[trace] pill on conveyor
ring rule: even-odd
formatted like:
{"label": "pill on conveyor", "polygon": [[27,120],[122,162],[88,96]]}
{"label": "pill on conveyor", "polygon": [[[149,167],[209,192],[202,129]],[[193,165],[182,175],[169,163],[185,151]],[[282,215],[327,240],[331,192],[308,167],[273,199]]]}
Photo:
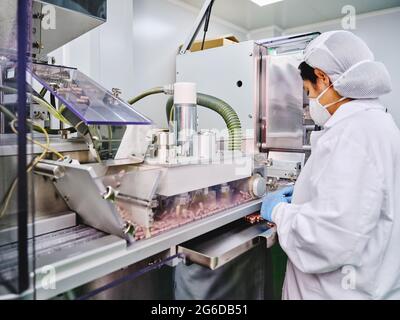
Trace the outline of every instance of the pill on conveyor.
{"label": "pill on conveyor", "polygon": [[65,93],[69,93],[71,92],[71,88],[59,88],[58,90],[57,88],[57,93],[61,93],[59,94]]}
{"label": "pill on conveyor", "polygon": [[89,100],[79,99],[78,100],[77,98],[76,103],[80,104],[84,104],[89,105]]}
{"label": "pill on conveyor", "polygon": [[175,209],[175,216],[178,217],[181,215],[181,206],[179,205],[177,205]]}
{"label": "pill on conveyor", "polygon": [[72,91],[75,92],[80,92],[84,90],[76,85],[72,84],[71,87]]}

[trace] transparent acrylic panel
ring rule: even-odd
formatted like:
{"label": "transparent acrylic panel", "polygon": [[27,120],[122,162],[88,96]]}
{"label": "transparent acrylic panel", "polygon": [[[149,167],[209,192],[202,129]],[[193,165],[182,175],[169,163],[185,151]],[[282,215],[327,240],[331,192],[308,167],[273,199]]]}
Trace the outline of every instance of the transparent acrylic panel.
{"label": "transparent acrylic panel", "polygon": [[266,108],[267,122],[267,142],[268,148],[279,148],[302,149],[303,143],[303,84],[299,73],[297,67],[301,62],[302,54],[291,54],[287,55],[269,56],[267,60],[267,104]]}
{"label": "transparent acrylic panel", "polygon": [[103,185],[107,192],[103,194],[103,198],[112,204],[122,219],[126,222],[127,230],[136,241],[151,238],[180,227],[210,217],[223,211],[228,210],[256,199],[251,193],[249,179],[244,179],[210,187],[169,197],[159,196],[156,191],[161,182],[159,169],[149,169],[133,171],[126,171],[119,168],[114,172],[109,172],[103,177],[97,178],[98,185]]}
{"label": "transparent acrylic panel", "polygon": [[[32,171],[34,158],[32,144],[25,140],[24,128],[26,123],[26,137],[33,138],[31,127],[23,118],[25,114],[29,115],[30,107],[28,100],[19,104],[18,98],[20,83],[25,84],[25,79],[18,77],[19,73],[24,75],[25,71],[18,58],[18,37],[24,36],[20,39],[26,39],[26,50],[30,50],[30,21],[27,17],[31,16],[30,1],[26,1],[27,7],[25,13],[26,23],[21,23],[25,28],[18,27],[17,5],[19,1],[11,0],[2,0],[0,7],[0,298],[18,298],[18,294],[26,290],[32,285],[34,277],[33,266],[34,266],[33,241],[28,239],[34,237],[33,226],[34,214],[32,197],[33,193],[32,180]],[[27,57],[24,51],[20,56]]]}
{"label": "transparent acrylic panel", "polygon": [[303,53],[308,44],[320,34],[319,32],[301,34],[278,37],[257,41],[257,43],[266,49],[263,55],[263,62],[261,82],[262,86],[261,97],[263,106],[261,111],[261,115],[265,129],[261,132],[263,149],[278,149],[303,150],[305,132],[304,127],[304,94],[303,85],[298,68],[304,57]]}
{"label": "transparent acrylic panel", "polygon": [[151,124],[151,121],[139,113],[132,107],[118,98],[118,94],[109,92],[104,88],[76,69],[58,66],[39,64],[33,64],[31,73],[34,79],[38,81],[78,117],[87,125],[112,125],[116,126],[125,125],[134,125]]}

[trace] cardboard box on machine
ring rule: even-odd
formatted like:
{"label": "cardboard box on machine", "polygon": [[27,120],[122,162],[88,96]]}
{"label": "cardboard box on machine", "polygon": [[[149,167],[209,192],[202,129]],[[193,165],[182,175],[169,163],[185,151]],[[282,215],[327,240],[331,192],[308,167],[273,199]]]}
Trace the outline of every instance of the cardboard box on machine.
{"label": "cardboard box on machine", "polygon": [[[235,36],[231,35],[227,35],[222,37],[211,39],[206,40],[204,46],[204,50],[220,47],[234,44],[239,43],[239,41]],[[193,43],[192,47],[191,47],[190,51],[193,52],[201,51],[202,44],[202,40]]]}

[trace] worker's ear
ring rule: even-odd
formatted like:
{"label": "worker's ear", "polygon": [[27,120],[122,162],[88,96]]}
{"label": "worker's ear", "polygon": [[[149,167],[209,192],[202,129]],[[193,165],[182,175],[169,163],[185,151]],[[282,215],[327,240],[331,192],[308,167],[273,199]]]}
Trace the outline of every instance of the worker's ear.
{"label": "worker's ear", "polygon": [[326,86],[330,86],[331,82],[329,77],[328,77],[326,73],[321,70],[317,68],[314,71],[316,76],[318,80],[323,82],[325,85]]}

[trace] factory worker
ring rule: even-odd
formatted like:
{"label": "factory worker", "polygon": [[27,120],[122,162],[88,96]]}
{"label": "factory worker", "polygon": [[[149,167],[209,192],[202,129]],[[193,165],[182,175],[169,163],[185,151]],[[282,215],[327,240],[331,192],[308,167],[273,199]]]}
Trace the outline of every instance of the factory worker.
{"label": "factory worker", "polygon": [[373,53],[361,39],[348,31],[336,31],[322,34],[305,49],[305,62],[300,65],[300,70],[310,101],[310,114],[316,123],[325,129],[311,136],[312,154],[296,184],[294,191],[289,188],[270,195],[264,201],[261,215],[277,224],[280,244],[289,257],[283,295],[283,299],[400,299],[400,257],[399,253],[400,237],[400,132],[393,119],[378,98],[391,91],[391,81],[388,72],[383,64],[375,61]]}

